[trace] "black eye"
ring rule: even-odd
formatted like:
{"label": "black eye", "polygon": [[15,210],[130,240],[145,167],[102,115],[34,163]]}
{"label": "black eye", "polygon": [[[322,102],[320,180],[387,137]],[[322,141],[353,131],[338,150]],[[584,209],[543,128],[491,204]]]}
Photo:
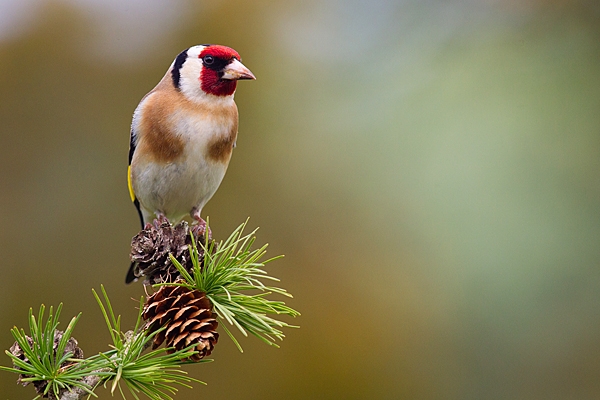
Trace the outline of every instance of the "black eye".
{"label": "black eye", "polygon": [[203,58],[203,63],[208,66],[208,65],[212,65],[214,62],[215,61],[213,56],[208,55],[204,57]]}

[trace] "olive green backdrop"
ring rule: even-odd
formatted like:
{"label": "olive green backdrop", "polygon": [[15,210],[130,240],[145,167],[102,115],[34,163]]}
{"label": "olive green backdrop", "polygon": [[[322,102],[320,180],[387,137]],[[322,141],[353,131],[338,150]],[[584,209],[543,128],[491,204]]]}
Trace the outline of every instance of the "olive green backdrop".
{"label": "olive green backdrop", "polygon": [[[269,255],[286,254],[268,268],[295,297],[288,303],[302,312],[299,330],[289,330],[280,350],[253,339],[241,340],[246,352],[240,354],[224,333],[213,355],[216,362],[186,368],[193,376],[209,383],[180,393],[176,399],[592,399],[600,398],[600,10],[597,1],[313,1],[135,2],[0,0],[0,177],[0,350],[11,346],[10,327],[26,325],[27,308],[64,303],[63,322],[83,311],[75,336],[88,356],[107,348],[109,336],[90,290],[104,284],[126,327],[133,325],[142,284],[124,286],[130,239],[140,228],[125,185],[130,117],[141,97],[159,81],[177,53],[199,42],[225,44],[237,49],[258,80],[239,84],[236,99],[240,112],[239,141],[223,185],[204,211],[219,239],[250,216],[250,227],[260,226],[258,243],[270,243]],[[16,376],[0,372],[1,399],[32,399],[34,389],[15,386]],[[111,399],[107,390],[99,390],[100,399]],[[8,357],[0,354],[0,364],[9,365]]]}

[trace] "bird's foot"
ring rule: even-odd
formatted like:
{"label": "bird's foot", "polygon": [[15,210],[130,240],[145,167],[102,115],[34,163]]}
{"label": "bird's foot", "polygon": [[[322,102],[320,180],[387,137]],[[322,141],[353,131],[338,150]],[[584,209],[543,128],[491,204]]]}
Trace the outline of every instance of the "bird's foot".
{"label": "bird's foot", "polygon": [[166,217],[164,213],[158,211],[154,214],[156,215],[156,220],[158,220],[160,222],[169,222],[168,218]]}
{"label": "bird's foot", "polygon": [[167,217],[164,214],[160,212],[156,212],[155,214],[155,218],[147,220],[148,222],[145,223],[142,230],[147,230],[152,229],[153,226],[157,227],[164,223],[171,224]]}
{"label": "bird's foot", "polygon": [[192,226],[192,229],[195,235],[200,236],[204,236],[209,240],[213,239],[212,238],[212,233],[205,220],[198,216],[194,215],[194,219],[198,222],[196,224]]}

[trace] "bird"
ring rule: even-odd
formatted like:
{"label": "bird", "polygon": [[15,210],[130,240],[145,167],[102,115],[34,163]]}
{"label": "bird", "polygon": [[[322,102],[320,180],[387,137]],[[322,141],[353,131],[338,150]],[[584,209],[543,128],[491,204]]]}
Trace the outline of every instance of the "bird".
{"label": "bird", "polygon": [[[230,47],[213,44],[203,44],[190,47],[178,54],[159,83],[143,97],[133,114],[130,136],[129,163],[127,174],[130,197],[137,210],[142,227],[157,217],[165,217],[172,223],[177,223],[188,215],[205,227],[205,223],[201,216],[202,209],[215,193],[222,181],[227,169],[238,136],[238,111],[234,98],[238,80],[255,80],[255,76],[241,61],[239,53]],[[126,284],[136,280],[133,262],[127,274]]]}

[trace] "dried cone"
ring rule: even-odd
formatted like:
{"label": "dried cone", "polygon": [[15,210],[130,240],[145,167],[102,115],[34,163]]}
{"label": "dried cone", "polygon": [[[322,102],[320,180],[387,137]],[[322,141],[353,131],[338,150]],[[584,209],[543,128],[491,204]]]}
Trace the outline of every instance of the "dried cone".
{"label": "dried cone", "polygon": [[[82,349],[78,345],[77,340],[72,337],[70,337],[65,347],[64,354],[70,353],[72,354],[71,358],[82,359],[84,357]],[[30,379],[31,375],[20,374],[17,382],[25,386],[31,383],[35,387],[37,394],[43,394],[46,389],[48,382],[44,380],[29,382],[31,381],[24,381],[25,377]],[[29,362],[22,349],[16,341],[9,350],[13,355],[26,362]],[[59,343],[63,336],[64,332],[57,330],[54,333],[54,341],[53,345],[54,355],[57,359],[56,352]],[[60,366],[64,368],[74,363],[71,361],[66,361]],[[29,345],[33,346],[33,339],[28,336],[26,338]],[[48,398],[48,394],[41,397]],[[14,368],[19,368],[16,364]]]}
{"label": "dried cone", "polygon": [[219,335],[216,331],[218,324],[212,311],[212,305],[204,293],[179,286],[163,286],[146,300],[142,316],[146,322],[149,333],[153,333],[164,326],[165,328],[154,337],[152,348],[157,348],[164,342],[166,346],[180,350],[196,343],[194,350],[199,352],[190,358],[194,361],[198,361],[210,354],[218,340]]}
{"label": "dried cone", "polygon": [[191,272],[193,267],[189,251],[192,245],[191,230],[199,253],[200,262],[203,258],[203,252],[202,247],[205,243],[204,231],[197,225],[190,227],[187,222],[183,221],[174,226],[163,216],[146,225],[144,229],[132,238],[130,259],[134,265],[134,275],[138,277],[145,276],[149,283],[173,282],[181,276],[171,261],[169,254],[173,255],[181,264],[187,270]]}

